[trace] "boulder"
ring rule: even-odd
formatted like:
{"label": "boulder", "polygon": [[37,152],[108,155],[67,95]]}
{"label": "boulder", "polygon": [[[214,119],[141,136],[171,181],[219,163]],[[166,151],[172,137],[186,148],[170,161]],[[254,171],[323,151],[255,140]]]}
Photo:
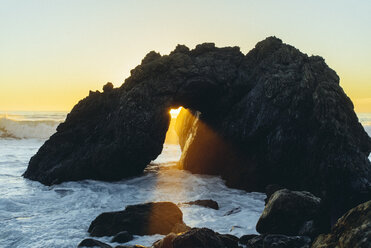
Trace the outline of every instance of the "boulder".
{"label": "boulder", "polygon": [[138,235],[146,235],[161,234],[165,235],[173,231],[174,227],[179,233],[181,225],[184,232],[188,227],[184,224],[182,212],[174,203],[168,202],[152,202],[143,204],[127,206],[125,210],[116,212],[108,212],[100,214],[91,224],[88,230],[91,236],[99,237],[104,236],[111,236],[116,235],[121,232],[126,231],[131,234]]}
{"label": "boulder", "polygon": [[192,205],[196,205],[208,208],[211,208],[217,210],[219,209],[219,206],[217,202],[213,200],[209,199],[205,200],[199,200],[187,202],[186,202],[182,204]]}
{"label": "boulder", "polygon": [[270,198],[263,212],[256,225],[256,229],[259,233],[266,234],[298,235],[300,230],[306,222],[317,218],[319,214],[321,199],[308,192],[302,191],[291,191],[286,189],[282,189],[275,192]]}
{"label": "boulder", "polygon": [[118,233],[112,238],[111,242],[124,243],[131,241],[134,238],[133,235],[126,231],[123,231]]}
{"label": "boulder", "polygon": [[294,236],[278,235],[274,235],[270,234],[268,235],[260,235],[252,238],[248,240],[246,244],[245,244],[247,248],[310,248],[311,243],[311,239],[309,237],[301,236]]}
{"label": "boulder", "polygon": [[112,248],[111,246],[100,241],[93,239],[85,239],[79,243],[78,247],[91,247],[108,248]]}
{"label": "boulder", "polygon": [[167,235],[164,239],[158,241],[153,244],[154,248],[211,248],[209,247],[218,248],[238,248],[238,238],[231,235],[221,234],[215,232],[207,228],[192,228],[191,230],[185,233],[179,235],[171,234]]}
{"label": "boulder", "polygon": [[112,181],[141,174],[146,166],[161,153],[170,118],[168,109],[183,106],[194,115],[188,119],[187,130],[181,131],[180,140],[183,145],[183,154],[180,163],[186,169],[192,172],[219,175],[226,181],[227,185],[251,191],[263,191],[268,184],[277,184],[290,189],[310,191],[324,199],[333,221],[349,209],[370,198],[371,193],[371,172],[368,157],[371,150],[371,140],[358,120],[351,101],[340,86],[337,74],[329,68],[321,57],[308,55],[274,37],[270,37],[258,43],[247,55],[242,54],[238,47],[217,48],[213,43],[204,43],[191,50],[181,45],[168,55],[162,56],[154,51],[148,54],[119,88],[105,87],[104,92],[90,92],[89,96],[79,102],[68,115],[65,122],[59,125],[55,134],[51,136],[31,159],[24,177],[49,185],[69,181],[88,179]]}
{"label": "boulder", "polygon": [[370,247],[371,241],[371,200],[370,200],[348,211],[345,215],[341,217],[333,227],[330,233],[326,235],[320,235],[313,244],[311,248],[332,248],[343,247],[362,248],[366,248]]}

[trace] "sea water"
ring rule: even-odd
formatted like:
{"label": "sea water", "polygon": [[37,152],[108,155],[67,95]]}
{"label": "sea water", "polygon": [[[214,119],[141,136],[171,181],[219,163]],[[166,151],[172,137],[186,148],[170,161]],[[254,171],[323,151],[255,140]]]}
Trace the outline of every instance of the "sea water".
{"label": "sea water", "polygon": [[[62,112],[0,112],[0,247],[44,248],[49,247],[76,247],[81,240],[89,237],[87,231],[91,221],[102,212],[123,210],[127,205],[156,201],[170,201],[178,204],[183,213],[184,222],[191,227],[207,227],[221,233],[229,233],[237,236],[256,233],[255,225],[264,207],[264,201],[265,195],[260,193],[248,193],[244,191],[226,187],[223,180],[217,176],[197,175],[174,168],[182,153],[178,145],[165,144],[162,154],[149,165],[142,176],[123,180],[116,182],[103,182],[91,180],[87,180],[76,182],[68,182],[52,186],[45,186],[38,182],[27,180],[21,176],[26,169],[29,160],[50,135],[54,133],[57,125],[65,119],[66,113]],[[181,203],[199,199],[212,199],[218,202],[220,209],[216,210],[202,207],[185,205]],[[150,236],[135,236],[135,239],[127,244],[134,244],[149,245],[164,236],[158,235]],[[371,114],[358,114],[359,118],[368,133],[371,134]],[[98,239],[114,246],[119,244],[110,242],[111,237],[103,237]]]}

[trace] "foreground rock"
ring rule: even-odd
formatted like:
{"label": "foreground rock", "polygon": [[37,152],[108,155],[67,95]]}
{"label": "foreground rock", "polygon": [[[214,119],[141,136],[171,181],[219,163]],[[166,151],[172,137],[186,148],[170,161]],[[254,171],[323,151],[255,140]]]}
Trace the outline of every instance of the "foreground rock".
{"label": "foreground rock", "polygon": [[310,248],[311,243],[311,239],[309,237],[301,236],[295,236],[275,235],[259,235],[261,236],[256,236],[249,239],[244,243],[241,243],[247,246],[247,248]]}
{"label": "foreground rock", "polygon": [[133,240],[134,237],[130,233],[126,231],[123,231],[118,233],[112,238],[111,242],[124,243],[128,242],[132,240]]}
{"label": "foreground rock", "polygon": [[256,226],[256,230],[260,233],[265,234],[275,234],[298,235],[300,230],[302,229],[306,222],[313,220],[318,218],[319,214],[321,199],[305,191],[290,191],[286,189],[282,189],[275,192],[270,198]]}
{"label": "foreground rock", "polygon": [[358,120],[351,101],[339,85],[339,76],[329,68],[321,57],[307,55],[272,36],[257,44],[255,48],[245,55],[241,53],[238,47],[217,48],[211,43],[202,44],[191,50],[184,46],[178,46],[170,55],[162,56],[154,51],[147,54],[140,65],[131,71],[131,75],[120,88],[114,88],[109,84],[104,87],[104,93],[92,92],[75,106],[64,122],[58,126],[57,131],[39,150],[31,159],[24,177],[49,185],[73,180],[92,179],[112,181],[140,174],[150,161],[156,158],[161,152],[169,122],[169,109],[181,106],[190,109],[195,117],[186,119],[193,125],[182,133],[183,154],[182,163],[184,168],[193,172],[222,175],[228,185],[252,191],[263,191],[267,184],[277,184],[287,188],[310,191],[324,199],[333,222],[347,210],[361,202],[370,199],[371,185],[371,172],[368,158],[371,148],[371,141]]}
{"label": "foreground rock", "polygon": [[107,248],[111,248],[113,247],[109,245],[97,240],[93,239],[85,239],[79,243],[78,247],[92,247]]}
{"label": "foreground rock", "polygon": [[362,248],[366,248],[370,247],[371,243],[371,201],[361,204],[347,212],[344,216],[340,218],[332,229],[330,233],[326,235],[320,235],[317,239],[313,244],[312,248],[332,248],[343,247]]}
{"label": "foreground rock", "polygon": [[116,212],[109,212],[100,214],[91,224],[88,230],[91,236],[101,237],[102,236],[112,236],[124,231],[126,231],[131,234],[138,235],[146,235],[161,234],[165,235],[172,232],[183,232],[189,229],[184,223],[181,210],[174,204],[170,202],[156,202],[150,203],[127,206],[125,210]]}
{"label": "foreground rock", "polygon": [[199,248],[238,248],[238,238],[231,235],[220,234],[206,228],[192,228],[191,230],[185,233],[180,235],[170,234],[163,239],[154,243],[154,248]]}

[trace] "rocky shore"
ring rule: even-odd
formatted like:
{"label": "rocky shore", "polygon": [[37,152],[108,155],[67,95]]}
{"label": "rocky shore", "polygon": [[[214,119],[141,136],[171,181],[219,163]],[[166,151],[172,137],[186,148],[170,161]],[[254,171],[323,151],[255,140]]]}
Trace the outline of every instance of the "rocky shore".
{"label": "rocky shore", "polygon": [[[64,122],[31,159],[24,177],[49,185],[86,179],[113,181],[140,175],[146,166],[161,153],[170,119],[169,110],[181,106],[187,109],[178,118],[176,126],[182,151],[179,167],[193,173],[219,175],[225,180],[228,186],[251,191],[267,192],[267,205],[256,227],[261,235],[239,238],[202,228],[190,228],[183,223],[181,210],[173,203],[145,203],[135,206],[128,206],[124,211],[102,214],[93,221],[88,231],[93,236],[120,235],[114,240],[127,240],[133,235],[139,235],[159,233],[168,236],[152,245],[156,247],[238,247],[242,245],[249,247],[319,247],[366,247],[370,240],[370,222],[360,216],[368,216],[371,196],[371,165],[368,157],[371,150],[371,140],[357,119],[352,103],[340,86],[336,72],[329,68],[321,57],[308,55],[274,37],[270,37],[258,43],[246,56],[236,47],[217,48],[213,43],[203,43],[192,50],[180,44],[168,55],[161,55],[155,52],[148,53],[139,65],[131,71],[131,75],[119,89],[108,83],[103,88],[103,92],[92,92],[75,106]],[[110,247],[90,239],[80,245]]]}
{"label": "rocky shore", "polygon": [[[371,243],[371,201],[361,204],[347,212],[344,216],[340,218],[330,231],[325,228],[321,219],[321,199],[305,191],[292,191],[285,189],[281,189],[272,194],[255,228],[261,235],[245,235],[238,237],[228,234],[221,234],[207,228],[190,228],[183,222],[181,210],[175,204],[168,202],[158,202],[129,206],[124,210],[120,212],[103,213],[92,222],[88,230],[91,236],[113,236],[111,242],[118,243],[125,243],[133,239],[133,234],[146,235],[156,233],[166,235],[163,239],[157,241],[150,247],[155,248],[238,248],[246,247],[251,248],[331,248],[340,247],[367,248]],[[100,247],[104,248],[112,246],[95,239],[84,239],[78,247]],[[117,245],[116,248],[131,247],[144,247],[139,245],[131,246]]]}

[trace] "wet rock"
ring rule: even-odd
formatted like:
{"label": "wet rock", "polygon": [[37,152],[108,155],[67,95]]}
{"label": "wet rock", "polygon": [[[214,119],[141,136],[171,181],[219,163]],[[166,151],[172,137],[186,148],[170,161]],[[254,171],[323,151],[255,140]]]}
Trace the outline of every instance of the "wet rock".
{"label": "wet rock", "polygon": [[213,200],[209,199],[207,200],[199,200],[187,202],[186,202],[182,204],[192,205],[196,205],[205,207],[210,208],[217,210],[219,209],[219,206],[217,202]]}
{"label": "wet rock", "polygon": [[339,76],[329,68],[321,57],[315,56],[310,57],[273,36],[258,43],[246,56],[236,47],[217,48],[213,43],[200,44],[192,51],[181,45],[169,55],[163,56],[155,52],[150,52],[137,67],[131,71],[131,75],[120,88],[107,87],[103,93],[92,92],[75,106],[64,122],[58,126],[57,131],[39,150],[31,159],[24,176],[47,185],[76,180],[89,179],[112,181],[141,174],[146,166],[161,153],[170,118],[168,112],[170,108],[185,107],[196,117],[187,119],[191,125],[190,131],[181,132],[184,137],[180,137],[183,149],[181,165],[190,172],[220,175],[229,186],[262,193],[268,184],[277,184],[290,189],[310,191],[326,201],[330,220],[334,221],[347,210],[370,198],[371,186],[371,172],[368,157],[371,150],[371,140],[358,120],[350,100],[339,85]]}
{"label": "wet rock", "polygon": [[304,222],[317,218],[320,207],[321,199],[308,192],[302,191],[290,191],[286,189],[282,189],[275,192],[270,198],[256,226],[256,230],[260,233],[265,234],[274,234],[297,235],[301,228],[306,223]]}
{"label": "wet rock", "polygon": [[311,243],[311,239],[309,237],[303,236],[295,236],[275,235],[268,235],[264,238],[263,243],[263,247],[266,248],[310,248]]}
{"label": "wet rock", "polygon": [[326,235],[320,235],[313,244],[311,248],[332,248],[343,247],[362,248],[366,248],[370,247],[371,241],[371,201],[368,201],[348,211],[345,215],[341,217],[333,227],[330,233]]}
{"label": "wet rock", "polygon": [[123,231],[118,233],[112,238],[111,242],[124,243],[128,242],[132,240],[133,240],[133,235],[132,235],[128,232],[127,231]]}
{"label": "wet rock", "polygon": [[263,248],[263,246],[265,235],[260,235],[253,237],[246,242],[248,243],[245,243],[246,247],[251,248]]}
{"label": "wet rock", "polygon": [[226,247],[239,247],[238,242],[239,244],[239,238],[236,237],[236,236],[228,234],[220,234],[219,236],[222,240]]}
{"label": "wet rock", "polygon": [[247,248],[310,248],[311,243],[311,239],[309,237],[301,236],[295,236],[277,235],[273,235],[269,234],[271,235],[262,235],[256,236],[250,239],[245,243]]}
{"label": "wet rock", "polygon": [[220,234],[206,228],[192,228],[191,230],[185,233],[178,235],[178,236],[174,234],[170,234],[163,239],[158,241],[153,244],[154,248],[197,248],[211,248],[209,247],[218,248],[238,248],[238,238],[231,235]]}
{"label": "wet rock", "polygon": [[84,239],[83,242],[82,240],[78,246],[79,247],[91,247],[108,248],[112,248],[111,246],[100,241],[93,239]]}
{"label": "wet rock", "polygon": [[114,248],[147,248],[147,247],[140,245],[126,246],[128,245],[119,245]]}
{"label": "wet rock", "polygon": [[267,204],[272,194],[281,189],[283,189],[283,187],[279,185],[275,184],[270,184],[266,186],[265,191],[265,192],[267,196],[264,200],[265,202],[265,204]]}
{"label": "wet rock", "polygon": [[240,243],[244,245],[246,245],[249,240],[257,237],[258,236],[260,235],[252,234],[246,234],[248,235],[244,235],[240,237],[239,242]]}
{"label": "wet rock", "polygon": [[304,223],[298,232],[298,235],[303,236],[307,236],[312,238],[318,236],[318,235],[321,231],[317,225],[316,224],[314,220],[310,220],[305,222]]}
{"label": "wet rock", "polygon": [[154,248],[173,248],[173,240],[178,236],[174,233],[170,233],[162,239],[155,242],[153,245]]}
{"label": "wet rock", "polygon": [[179,232],[180,226],[183,226],[185,231],[188,227],[183,222],[181,210],[173,203],[169,202],[154,202],[143,204],[127,206],[125,210],[116,212],[109,212],[100,214],[91,224],[88,230],[91,236],[101,237],[102,236],[112,236],[124,231],[128,232],[135,235],[146,235],[161,234],[165,235],[172,232],[175,227]]}

